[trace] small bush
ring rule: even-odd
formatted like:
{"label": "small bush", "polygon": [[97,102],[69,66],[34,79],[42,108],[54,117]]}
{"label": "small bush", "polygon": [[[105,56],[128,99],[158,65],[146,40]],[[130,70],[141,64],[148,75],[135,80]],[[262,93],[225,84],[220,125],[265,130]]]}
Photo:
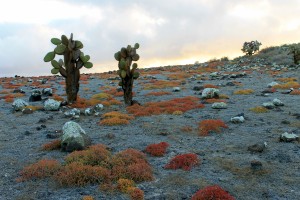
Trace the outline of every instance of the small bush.
{"label": "small bush", "polygon": [[300,95],[300,90],[298,89],[299,90],[296,89],[294,90],[289,94],[292,95]]}
{"label": "small bush", "polygon": [[279,89],[285,89],[296,88],[300,88],[300,84],[299,83],[294,81],[289,81],[291,82],[287,82],[283,84],[274,85],[272,88]]}
{"label": "small bush", "polygon": [[53,150],[57,150],[61,148],[61,140],[59,139],[55,140],[54,140],[50,142],[43,145],[42,146],[42,150],[50,151]]}
{"label": "small bush", "polygon": [[117,186],[118,190],[124,193],[127,193],[129,188],[132,187],[136,186],[135,185],[134,181],[129,179],[122,179],[122,178],[117,181]]}
{"label": "small bush", "polygon": [[238,95],[248,95],[253,93],[254,91],[251,89],[245,89],[243,90],[238,90],[233,93],[233,94]]}
{"label": "small bush", "polygon": [[73,186],[84,186],[89,184],[100,183],[105,182],[109,180],[111,175],[109,170],[103,167],[99,166],[84,165],[81,163],[77,162],[73,162],[65,166],[58,172],[54,175],[54,178],[59,185],[68,187]]}
{"label": "small bush", "polygon": [[256,113],[265,113],[270,111],[266,108],[262,106],[257,106],[255,107],[249,109],[249,110]]}
{"label": "small bush", "polygon": [[83,196],[82,200],[93,200],[95,199],[91,196],[88,195],[84,196]]}
{"label": "small bush", "polygon": [[110,162],[109,160],[111,156],[110,150],[109,152],[106,147],[107,146],[100,144],[96,144],[98,145],[94,145],[90,146],[87,150],[77,151],[75,151],[66,156],[65,159],[66,163],[69,164],[74,162],[79,163],[86,165],[96,166],[97,165],[105,167],[108,167]]}
{"label": "small bush", "polygon": [[57,160],[45,159],[39,161],[38,162],[25,167],[20,173],[20,178],[16,179],[19,181],[25,181],[31,179],[40,179],[50,177],[54,175],[56,173],[62,168],[60,164]]}
{"label": "small bush", "polygon": [[135,117],[129,115],[114,111],[110,112],[109,112],[102,115],[103,119],[100,121],[100,125],[107,125],[111,126],[118,125],[129,124],[129,120],[135,119],[133,118]]}
{"label": "small bush", "polygon": [[221,131],[220,128],[228,128],[228,127],[222,120],[216,119],[207,119],[209,120],[204,120],[199,123],[199,131],[200,136],[206,136],[210,133],[208,132],[215,132],[219,133]]}
{"label": "small bush", "polygon": [[133,105],[126,108],[128,112],[136,116],[147,116],[151,115],[168,114],[173,114],[173,112],[178,111],[186,112],[186,111],[198,108],[203,108],[204,106],[203,104],[199,103],[199,98],[191,96],[185,96],[187,97],[180,98],[176,98],[171,100],[158,102],[151,102],[147,103],[143,106],[136,104]]}
{"label": "small bush", "polygon": [[151,144],[146,147],[145,152],[146,152],[152,156],[164,156],[164,155],[166,152],[167,147],[169,147],[169,144],[165,142],[161,142],[157,144]]}
{"label": "small bush", "polygon": [[161,91],[157,92],[150,92],[145,95],[146,96],[160,96],[173,94],[171,92]]}
{"label": "small bush", "polygon": [[146,159],[146,155],[143,153],[137,150],[133,149],[127,149],[118,153],[113,156],[111,161],[112,167],[112,173],[113,177],[117,180],[121,178],[130,179],[134,180],[136,182],[148,181],[153,180],[152,169],[152,168],[149,164]]}
{"label": "small bush", "polygon": [[167,169],[182,169],[188,171],[192,169],[195,166],[200,164],[200,160],[199,160],[197,155],[192,153],[187,153],[189,154],[183,154],[175,156],[164,168]]}
{"label": "small bush", "polygon": [[144,194],[143,190],[140,189],[135,187],[131,187],[129,188],[127,193],[129,194],[131,200],[144,200]]}
{"label": "small bush", "polygon": [[211,186],[205,187],[205,188],[198,191],[192,196],[192,200],[228,200],[234,200],[236,199],[227,192],[228,191],[223,190],[220,186],[216,185]]}

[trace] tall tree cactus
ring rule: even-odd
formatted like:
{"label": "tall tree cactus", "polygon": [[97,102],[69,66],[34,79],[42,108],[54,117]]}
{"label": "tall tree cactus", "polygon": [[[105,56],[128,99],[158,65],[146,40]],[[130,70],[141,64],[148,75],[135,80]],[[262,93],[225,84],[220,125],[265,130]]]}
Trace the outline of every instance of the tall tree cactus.
{"label": "tall tree cactus", "polygon": [[289,53],[287,54],[291,54],[293,57],[294,64],[298,65],[299,63],[300,65],[300,44],[294,44],[290,46],[289,49]]}
{"label": "tall tree cactus", "polygon": [[[73,35],[72,32],[69,39],[64,35],[61,36],[61,39],[57,38],[52,38],[51,41],[52,44],[56,45],[54,51],[48,52],[44,58],[44,62],[50,62],[53,67],[51,71],[52,74],[56,74],[59,73],[65,78],[66,86],[67,99],[68,103],[74,103],[77,99],[77,94],[79,90],[80,69],[83,67],[90,68],[94,65],[90,61],[89,63],[90,56],[85,54],[80,50],[83,46],[82,42],[77,40],[73,40]],[[63,55],[64,59],[54,60],[56,55]]]}
{"label": "tall tree cactus", "polygon": [[136,52],[136,51],[139,47],[139,43],[136,43],[133,48],[130,44],[126,47],[128,48],[122,47],[120,51],[116,52],[114,55],[115,58],[118,62],[118,66],[119,70],[117,72],[120,77],[121,77],[121,82],[120,80],[119,84],[122,88],[124,93],[124,100],[126,105],[132,105],[132,95],[133,81],[139,77],[139,72],[136,71],[137,67],[138,67],[137,63],[132,63],[132,61],[137,61],[139,60],[139,56]]}

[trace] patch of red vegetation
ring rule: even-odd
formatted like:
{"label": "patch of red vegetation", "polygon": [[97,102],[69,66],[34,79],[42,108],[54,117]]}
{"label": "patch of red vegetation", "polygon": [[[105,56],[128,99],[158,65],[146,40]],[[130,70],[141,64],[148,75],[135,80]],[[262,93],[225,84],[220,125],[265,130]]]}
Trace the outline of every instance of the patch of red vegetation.
{"label": "patch of red vegetation", "polygon": [[151,102],[147,103],[143,106],[136,104],[133,105],[126,108],[129,113],[134,115],[137,116],[147,116],[152,115],[167,114],[171,114],[175,112],[176,111],[186,112],[186,111],[198,108],[203,108],[204,106],[203,104],[199,103],[199,98],[191,96],[185,96],[187,97],[180,98],[176,98],[171,100],[158,102]]}
{"label": "patch of red vegetation", "polygon": [[228,128],[228,127],[222,120],[218,119],[207,119],[209,120],[204,120],[199,123],[199,131],[200,136],[206,136],[210,133],[208,132],[216,132],[218,133],[222,130],[219,128]]}
{"label": "patch of red vegetation", "polygon": [[204,84],[203,87],[206,88],[220,88],[218,86],[211,84]]}
{"label": "patch of red vegetation", "polygon": [[42,146],[42,150],[50,151],[53,150],[57,150],[61,148],[61,140],[59,139],[55,139],[57,140],[54,140],[50,142],[43,145]]}
{"label": "patch of red vegetation", "polygon": [[159,157],[160,156],[164,156],[164,155],[166,152],[167,147],[169,147],[169,144],[166,142],[162,142],[155,144],[151,144],[146,147],[145,152],[151,155],[151,156],[155,156]]}
{"label": "patch of red vegetation", "polygon": [[211,99],[205,99],[205,103],[211,104],[214,103],[218,102],[222,102],[226,103],[226,100],[222,99],[217,99],[213,98]]}
{"label": "patch of red vegetation", "polygon": [[192,200],[209,200],[207,199],[214,200],[234,200],[236,199],[227,192],[228,191],[223,190],[220,186],[216,185],[212,185],[214,186],[208,186],[198,191],[192,196]]}
{"label": "patch of red vegetation", "polygon": [[200,164],[200,161],[197,155],[193,153],[186,153],[188,154],[184,154],[178,155],[171,159],[171,161],[163,168],[168,169],[182,169],[186,171],[188,171],[192,169],[195,166]]}
{"label": "patch of red vegetation", "polygon": [[150,92],[144,95],[147,96],[160,96],[173,94],[170,92],[164,91],[161,91],[157,92]]}
{"label": "patch of red vegetation", "polygon": [[291,95],[300,95],[300,90],[298,89],[293,90],[290,94]]}

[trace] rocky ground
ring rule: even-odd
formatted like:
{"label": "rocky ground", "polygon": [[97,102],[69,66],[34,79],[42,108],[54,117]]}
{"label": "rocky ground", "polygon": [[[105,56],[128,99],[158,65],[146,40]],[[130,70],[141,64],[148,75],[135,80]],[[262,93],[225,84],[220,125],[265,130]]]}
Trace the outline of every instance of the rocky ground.
{"label": "rocky ground", "polygon": [[[164,157],[154,157],[147,155],[147,159],[153,168],[155,181],[139,183],[137,187],[144,191],[145,199],[154,200],[170,199],[174,200],[190,199],[194,193],[200,189],[210,185],[219,185],[237,199],[246,200],[262,199],[275,200],[297,200],[300,196],[300,148],[299,141],[284,142],[279,140],[281,134],[286,133],[300,135],[300,114],[299,95],[290,95],[290,88],[278,89],[272,93],[267,93],[269,83],[276,82],[284,85],[277,78],[299,78],[300,69],[296,67],[292,68],[259,62],[209,63],[192,66],[177,66],[160,68],[144,69],[140,78],[134,82],[135,100],[142,104],[152,101],[156,102],[187,96],[193,96],[201,98],[201,92],[205,84],[212,84],[218,86],[220,93],[228,96],[226,109],[215,109],[209,104],[200,99],[205,104],[204,108],[191,110],[179,115],[170,115],[164,114],[141,117],[137,117],[127,125],[111,126],[98,125],[103,113],[114,110],[127,113],[123,104],[106,107],[101,111],[99,116],[86,116],[81,114],[79,118],[66,117],[64,113],[72,108],[61,107],[60,111],[46,111],[42,109],[29,114],[13,111],[12,102],[6,102],[4,98],[0,99],[0,199],[6,200],[13,199],[50,199],[81,199],[86,195],[92,196],[96,199],[129,199],[127,195],[120,193],[106,193],[100,190],[98,185],[90,185],[83,187],[75,187],[67,188],[59,187],[52,181],[47,179],[18,182],[19,173],[25,166],[46,158],[56,159],[63,162],[63,158],[69,153],[58,151],[42,151],[40,146],[53,140],[49,136],[61,131],[64,124],[71,120],[76,121],[86,132],[91,138],[93,144],[106,144],[114,153],[129,148],[134,148],[142,151],[150,144],[162,142],[166,142],[170,144]],[[32,105],[43,106],[43,101],[28,102],[33,89],[43,89],[38,85],[32,84],[43,79],[48,79],[45,84],[51,83],[54,94],[64,95],[64,87],[59,83],[64,80],[60,77],[16,77],[8,80],[15,83],[24,83],[20,88],[25,92],[25,96],[19,97]],[[115,73],[85,75],[89,77],[81,85],[80,93],[81,98],[89,98],[94,94],[103,92],[103,86],[117,87],[118,81]],[[196,153],[202,163],[188,171],[180,170],[168,170],[163,168],[174,156],[183,153]],[[222,129],[220,133],[211,133],[205,137],[199,136],[198,123],[205,119],[222,119],[230,128]],[[145,84],[154,82],[159,80],[180,81],[179,91],[173,92],[173,86],[161,89],[149,88],[145,89]],[[266,102],[271,102],[277,98],[285,105],[275,107],[264,113],[256,113],[249,110]],[[170,95],[156,96],[147,96],[146,94],[154,91],[168,91]],[[243,113],[245,121],[241,123],[232,123],[231,118]],[[252,89],[253,93],[246,95],[238,95],[233,92],[243,89]],[[4,85],[8,79],[2,78],[1,89],[5,90]],[[258,167],[252,166],[251,163],[258,163]],[[123,97],[114,97],[121,101]],[[183,77],[178,75],[182,74],[188,75]],[[251,147],[256,144],[259,148]]]}

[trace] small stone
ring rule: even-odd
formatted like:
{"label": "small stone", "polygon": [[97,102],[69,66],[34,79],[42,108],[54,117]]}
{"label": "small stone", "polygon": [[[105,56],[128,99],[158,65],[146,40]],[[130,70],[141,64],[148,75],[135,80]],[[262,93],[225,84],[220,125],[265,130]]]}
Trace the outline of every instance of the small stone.
{"label": "small stone", "polygon": [[12,103],[12,107],[13,107],[15,111],[21,111],[24,107],[28,106],[28,103],[21,99],[17,99],[13,101],[15,102]]}
{"label": "small stone", "polygon": [[193,89],[195,91],[199,91],[204,89],[204,87],[202,86],[194,86]]}
{"label": "small stone", "polygon": [[181,88],[179,87],[173,87],[172,91],[175,92],[180,92],[181,90]]}
{"label": "small stone", "polygon": [[32,92],[30,97],[29,98],[29,102],[33,102],[40,101],[42,100],[41,95],[41,91],[37,89],[34,89]]}
{"label": "small stone", "polygon": [[42,90],[42,94],[45,96],[52,96],[53,93],[51,88],[45,88]]}
{"label": "small stone", "polygon": [[34,111],[30,108],[24,108],[22,111],[23,114],[32,114],[33,112]]}
{"label": "small stone", "polygon": [[252,145],[248,147],[248,151],[253,152],[259,152],[259,153],[263,152],[266,147],[266,145],[264,144],[255,144],[253,145]]}
{"label": "small stone", "polygon": [[280,100],[276,98],[271,102],[276,106],[284,106],[284,103]]}
{"label": "small stone", "polygon": [[298,140],[299,142],[299,136],[295,135],[297,134],[291,133],[286,132],[282,134],[281,133],[279,140],[285,142],[289,142],[296,141]]}
{"label": "small stone", "polygon": [[55,111],[59,110],[61,104],[60,101],[57,101],[53,99],[49,99],[45,101],[44,104],[44,109],[47,111]]}
{"label": "small stone", "polygon": [[274,109],[275,108],[275,104],[274,106],[273,102],[266,102],[262,104],[262,106],[268,109]]}
{"label": "small stone", "polygon": [[245,120],[243,116],[235,116],[237,117],[232,117],[230,121],[233,123],[243,123]]}
{"label": "small stone", "polygon": [[276,85],[278,85],[280,84],[276,82],[272,82],[267,85],[269,88],[270,88]]}
{"label": "small stone", "polygon": [[95,113],[96,112],[98,112],[103,110],[104,108],[103,104],[98,104],[94,106]]}
{"label": "small stone", "polygon": [[213,109],[227,109],[227,104],[223,102],[215,102],[217,103],[213,103],[212,106]]}
{"label": "small stone", "polygon": [[218,98],[219,96],[219,90],[215,88],[205,88],[202,92],[202,98]]}
{"label": "small stone", "polygon": [[257,171],[257,170],[261,170],[262,168],[262,163],[261,162],[256,160],[252,160],[251,163],[251,169]]}

